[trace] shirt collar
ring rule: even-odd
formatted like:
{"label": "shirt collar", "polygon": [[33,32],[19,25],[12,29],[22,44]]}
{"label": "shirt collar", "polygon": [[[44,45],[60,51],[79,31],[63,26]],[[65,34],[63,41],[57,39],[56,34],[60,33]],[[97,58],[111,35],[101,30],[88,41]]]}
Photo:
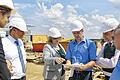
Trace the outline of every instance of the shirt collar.
{"label": "shirt collar", "polygon": [[120,52],[120,50],[116,49],[116,52]]}
{"label": "shirt collar", "polygon": [[75,44],[79,44],[83,42],[86,43],[86,39],[84,38],[78,43],[77,42],[75,39],[73,42]]}
{"label": "shirt collar", "polygon": [[8,35],[8,39],[12,42],[13,42],[13,43],[17,40],[15,39],[10,35]]}

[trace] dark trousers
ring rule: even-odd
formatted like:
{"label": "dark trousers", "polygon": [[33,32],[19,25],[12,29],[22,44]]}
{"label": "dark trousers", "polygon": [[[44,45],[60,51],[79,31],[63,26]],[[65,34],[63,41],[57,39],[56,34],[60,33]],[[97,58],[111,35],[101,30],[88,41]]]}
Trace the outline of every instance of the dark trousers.
{"label": "dark trousers", "polygon": [[105,74],[105,80],[109,80],[110,76],[106,76]]}
{"label": "dark trousers", "polygon": [[23,77],[19,79],[11,79],[14,80],[26,80],[26,76]]}
{"label": "dark trousers", "polygon": [[0,80],[10,80],[10,73],[7,67],[7,66],[6,62],[0,61]]}
{"label": "dark trousers", "polygon": [[80,72],[74,71],[73,77],[70,77],[69,80],[92,80],[92,72],[90,71],[78,71]]}

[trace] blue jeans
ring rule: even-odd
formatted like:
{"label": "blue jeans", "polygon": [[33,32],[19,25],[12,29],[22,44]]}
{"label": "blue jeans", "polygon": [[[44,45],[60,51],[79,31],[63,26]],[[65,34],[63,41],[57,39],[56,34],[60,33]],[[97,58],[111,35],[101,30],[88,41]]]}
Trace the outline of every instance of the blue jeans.
{"label": "blue jeans", "polygon": [[119,59],[117,64],[109,80],[120,80],[120,59]]}

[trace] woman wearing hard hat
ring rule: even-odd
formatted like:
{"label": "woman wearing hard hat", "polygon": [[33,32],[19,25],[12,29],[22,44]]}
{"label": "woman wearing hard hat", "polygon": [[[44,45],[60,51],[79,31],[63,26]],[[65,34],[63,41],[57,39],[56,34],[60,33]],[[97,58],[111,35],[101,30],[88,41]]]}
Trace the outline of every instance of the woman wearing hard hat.
{"label": "woman wearing hard hat", "polygon": [[[12,11],[14,11],[14,8],[12,0],[0,0],[0,28],[3,28],[8,21],[9,23],[8,19],[10,16]],[[2,48],[2,44],[0,39],[0,80],[10,80],[10,77],[9,72],[7,67],[5,58],[3,49]]]}
{"label": "woman wearing hard hat", "polygon": [[48,44],[45,45],[43,50],[44,58],[44,63],[45,61],[44,67],[44,71],[43,76],[44,74],[44,80],[65,80],[65,72],[63,68],[62,63],[64,63],[65,59],[65,51],[61,44],[59,42],[61,38],[61,34],[59,30],[58,29],[53,27],[54,28],[50,28],[49,31],[49,35],[47,36],[49,36],[48,40]]}

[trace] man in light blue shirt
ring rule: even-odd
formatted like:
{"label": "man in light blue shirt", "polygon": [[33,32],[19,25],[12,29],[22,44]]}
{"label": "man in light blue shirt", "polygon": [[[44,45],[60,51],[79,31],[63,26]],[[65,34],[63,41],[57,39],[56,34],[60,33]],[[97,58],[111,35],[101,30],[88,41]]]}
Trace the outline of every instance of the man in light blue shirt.
{"label": "man in light blue shirt", "polygon": [[95,64],[96,56],[96,47],[94,42],[88,39],[85,39],[83,35],[83,30],[84,26],[83,25],[80,21],[76,20],[75,22],[74,20],[72,25],[74,28],[72,31],[73,34],[75,38],[76,39],[72,41],[68,44],[68,48],[66,54],[66,58],[67,60],[66,65],[71,65],[72,63],[72,67],[74,67],[73,75],[70,76],[69,80],[92,80],[92,68]]}

